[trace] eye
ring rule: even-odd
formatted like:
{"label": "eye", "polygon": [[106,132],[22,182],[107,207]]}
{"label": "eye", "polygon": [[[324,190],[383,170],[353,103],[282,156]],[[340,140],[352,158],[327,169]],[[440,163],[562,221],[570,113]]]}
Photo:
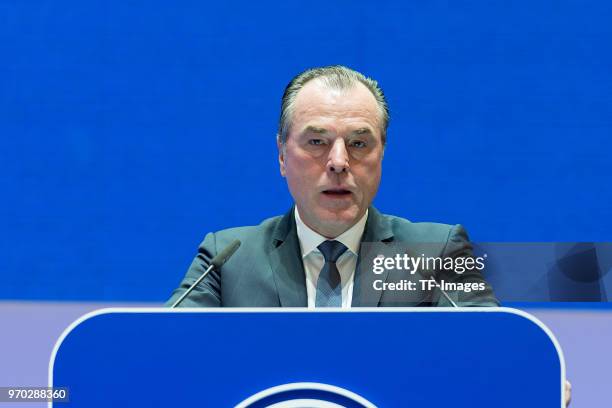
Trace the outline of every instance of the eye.
{"label": "eye", "polygon": [[365,148],[367,146],[366,142],[359,140],[354,140],[349,143],[351,147],[361,148]]}
{"label": "eye", "polygon": [[308,144],[315,146],[323,145],[325,144],[324,140],[320,139],[310,139],[308,142]]}

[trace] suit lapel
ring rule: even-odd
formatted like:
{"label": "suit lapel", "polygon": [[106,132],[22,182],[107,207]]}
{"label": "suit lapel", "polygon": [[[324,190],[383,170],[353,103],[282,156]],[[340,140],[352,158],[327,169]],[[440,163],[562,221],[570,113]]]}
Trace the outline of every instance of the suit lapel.
{"label": "suit lapel", "polygon": [[362,260],[368,260],[377,255],[367,253],[363,243],[372,243],[391,242],[393,239],[393,233],[390,225],[387,219],[380,214],[374,207],[370,207],[368,211],[368,217],[361,242],[360,251],[355,272],[352,302],[352,307],[377,307],[380,301],[382,295],[382,291],[373,289],[373,284],[375,280],[382,280],[384,283],[387,279],[388,273],[386,269],[381,275],[375,275],[366,261],[362,264]]}
{"label": "suit lapel", "polygon": [[[295,222],[293,207],[288,213],[283,216],[277,225],[273,233],[273,246],[270,253],[270,263],[277,289],[281,307],[304,307],[308,305],[305,276]],[[353,307],[377,307],[383,292],[374,290],[373,281],[379,279],[385,282],[388,275],[387,269],[380,275],[374,275],[368,265],[360,266],[363,258],[369,258],[360,247],[360,251],[355,272],[352,303]],[[373,206],[368,209],[368,217],[361,242],[372,243],[391,242],[393,238],[393,233],[388,221]]]}
{"label": "suit lapel", "polygon": [[273,233],[273,247],[270,254],[270,262],[274,277],[279,297],[281,307],[307,307],[307,299],[305,275],[301,256],[301,252],[295,224],[294,209],[292,208],[289,212],[282,217],[275,229]]}

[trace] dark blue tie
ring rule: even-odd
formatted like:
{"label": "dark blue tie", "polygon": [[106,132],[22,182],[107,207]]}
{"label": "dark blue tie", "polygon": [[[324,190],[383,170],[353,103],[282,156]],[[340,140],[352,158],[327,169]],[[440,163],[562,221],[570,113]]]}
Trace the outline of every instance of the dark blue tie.
{"label": "dark blue tie", "polygon": [[342,307],[341,278],[336,263],[337,259],[348,249],[342,243],[334,240],[326,240],[318,246],[325,259],[324,265],[319,275],[317,282],[315,307]]}

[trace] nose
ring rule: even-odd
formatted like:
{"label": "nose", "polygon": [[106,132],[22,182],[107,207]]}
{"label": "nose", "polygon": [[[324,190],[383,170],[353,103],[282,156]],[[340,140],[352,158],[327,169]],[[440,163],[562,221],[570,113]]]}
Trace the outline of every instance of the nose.
{"label": "nose", "polygon": [[327,166],[328,170],[334,173],[339,173],[348,172],[349,168],[349,160],[348,153],[346,147],[345,142],[342,138],[338,138],[332,145],[329,153]]}

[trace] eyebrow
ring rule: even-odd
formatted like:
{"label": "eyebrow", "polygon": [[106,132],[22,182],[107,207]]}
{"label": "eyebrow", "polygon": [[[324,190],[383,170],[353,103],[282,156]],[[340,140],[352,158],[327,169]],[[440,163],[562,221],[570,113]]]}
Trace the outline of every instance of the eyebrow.
{"label": "eyebrow", "polygon": [[362,128],[360,128],[353,131],[352,134],[359,135],[370,135],[373,133],[371,129],[364,127]]}
{"label": "eyebrow", "polygon": [[327,130],[326,129],[310,125],[304,129],[304,133],[308,132],[318,134],[326,134],[327,132]]}
{"label": "eyebrow", "polygon": [[[305,128],[303,133],[304,133],[326,134],[328,132],[327,129],[315,126],[310,125]],[[351,132],[353,135],[372,135],[373,133],[371,129],[366,127],[362,127],[355,130]]]}

